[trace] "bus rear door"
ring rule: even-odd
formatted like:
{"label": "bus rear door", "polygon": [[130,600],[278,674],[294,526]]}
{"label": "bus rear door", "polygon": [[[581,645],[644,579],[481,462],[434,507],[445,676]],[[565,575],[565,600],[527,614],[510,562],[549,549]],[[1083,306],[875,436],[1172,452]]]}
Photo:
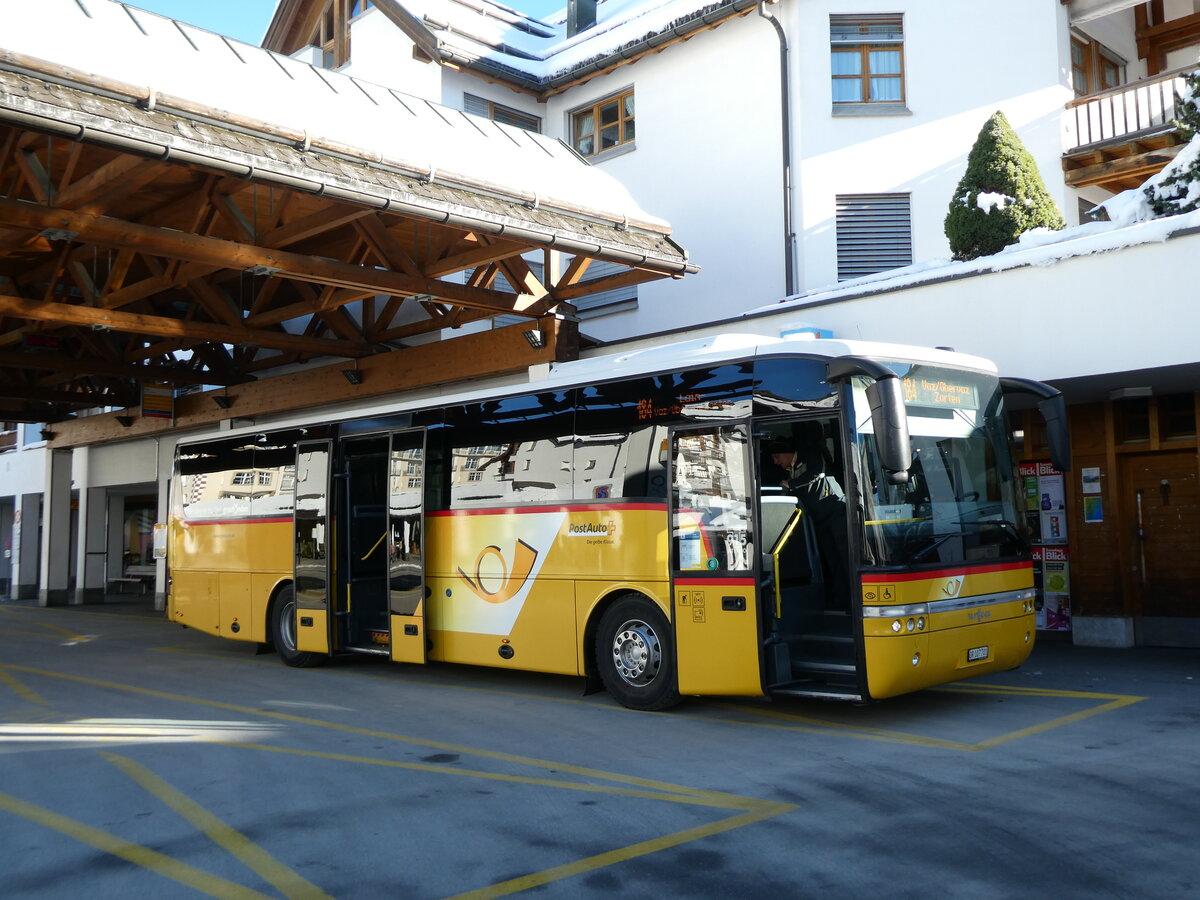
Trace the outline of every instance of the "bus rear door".
{"label": "bus rear door", "polygon": [[329,441],[301,442],[297,447],[294,514],[294,587],[296,607],[295,642],[296,650],[327,654],[331,652],[330,565],[332,548],[329,515],[331,445]]}
{"label": "bus rear door", "polygon": [[392,433],[388,485],[388,588],[392,659],[399,662],[426,663],[428,645],[425,622],[424,533],[425,434],[423,428]]}

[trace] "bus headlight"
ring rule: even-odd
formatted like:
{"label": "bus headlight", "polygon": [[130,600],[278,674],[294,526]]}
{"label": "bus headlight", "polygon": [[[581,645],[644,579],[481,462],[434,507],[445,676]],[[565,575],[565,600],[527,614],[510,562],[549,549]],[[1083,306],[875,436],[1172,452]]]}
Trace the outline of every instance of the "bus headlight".
{"label": "bus headlight", "polygon": [[907,620],[906,626],[908,631],[911,632],[915,630],[915,621],[912,617]]}
{"label": "bus headlight", "polygon": [[920,653],[918,652],[913,654],[912,661],[912,665],[915,667],[919,665],[920,661]]}
{"label": "bus headlight", "polygon": [[924,630],[925,626],[925,618],[921,617],[917,619],[917,630]]}
{"label": "bus headlight", "polygon": [[901,632],[903,628],[903,623],[899,620],[895,620],[892,624],[892,628],[893,632],[897,633]]}

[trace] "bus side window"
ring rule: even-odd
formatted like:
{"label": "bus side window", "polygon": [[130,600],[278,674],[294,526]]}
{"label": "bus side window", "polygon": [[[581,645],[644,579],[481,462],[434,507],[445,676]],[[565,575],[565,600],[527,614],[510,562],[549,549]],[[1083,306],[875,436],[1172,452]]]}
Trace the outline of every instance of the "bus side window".
{"label": "bus side window", "polygon": [[446,423],[449,436],[446,460],[448,466],[451,508],[482,508],[515,503],[562,503],[572,499],[573,476],[572,453],[574,442],[574,390],[546,392],[446,408]]}

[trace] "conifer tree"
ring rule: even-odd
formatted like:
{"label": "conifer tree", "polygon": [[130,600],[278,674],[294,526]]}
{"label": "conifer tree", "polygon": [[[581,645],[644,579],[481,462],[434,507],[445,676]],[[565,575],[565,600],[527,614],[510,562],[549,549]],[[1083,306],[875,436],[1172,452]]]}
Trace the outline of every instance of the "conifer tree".
{"label": "conifer tree", "polygon": [[966,170],[953,196],[945,222],[945,230],[955,260],[967,260],[992,254],[1017,241],[1021,234],[1038,227],[1060,230],[1064,227],[1063,218],[1041,179],[1036,163],[1020,141],[1002,112],[996,111],[984,125],[968,157]]}
{"label": "conifer tree", "polygon": [[[1200,153],[1193,145],[1182,149],[1174,160],[1166,166],[1160,176],[1149,181],[1144,188],[1148,204],[1156,217],[1180,214],[1200,209]],[[1195,136],[1200,130],[1200,70],[1186,76],[1184,93],[1175,93],[1177,116],[1173,122],[1182,138],[1192,144]]]}

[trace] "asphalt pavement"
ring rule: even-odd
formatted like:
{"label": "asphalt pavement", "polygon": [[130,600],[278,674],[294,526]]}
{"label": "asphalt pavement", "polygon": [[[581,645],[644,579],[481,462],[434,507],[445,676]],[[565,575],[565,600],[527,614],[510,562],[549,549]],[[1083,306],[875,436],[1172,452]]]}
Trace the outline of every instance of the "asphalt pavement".
{"label": "asphalt pavement", "polygon": [[773,897],[1174,898],[1200,896],[1200,654],[1176,649],[1097,650],[1043,641],[1022,669],[862,707],[819,702],[691,698],[669,713],[624,710],[604,694],[583,695],[581,679],[443,665],[398,666],[376,658],[357,658],[307,670],[287,669],[271,654],[171,625],[142,598],[123,597],[98,606],[45,608],[0,602],[0,898],[254,897],[417,898],[532,896],[551,898]]}

